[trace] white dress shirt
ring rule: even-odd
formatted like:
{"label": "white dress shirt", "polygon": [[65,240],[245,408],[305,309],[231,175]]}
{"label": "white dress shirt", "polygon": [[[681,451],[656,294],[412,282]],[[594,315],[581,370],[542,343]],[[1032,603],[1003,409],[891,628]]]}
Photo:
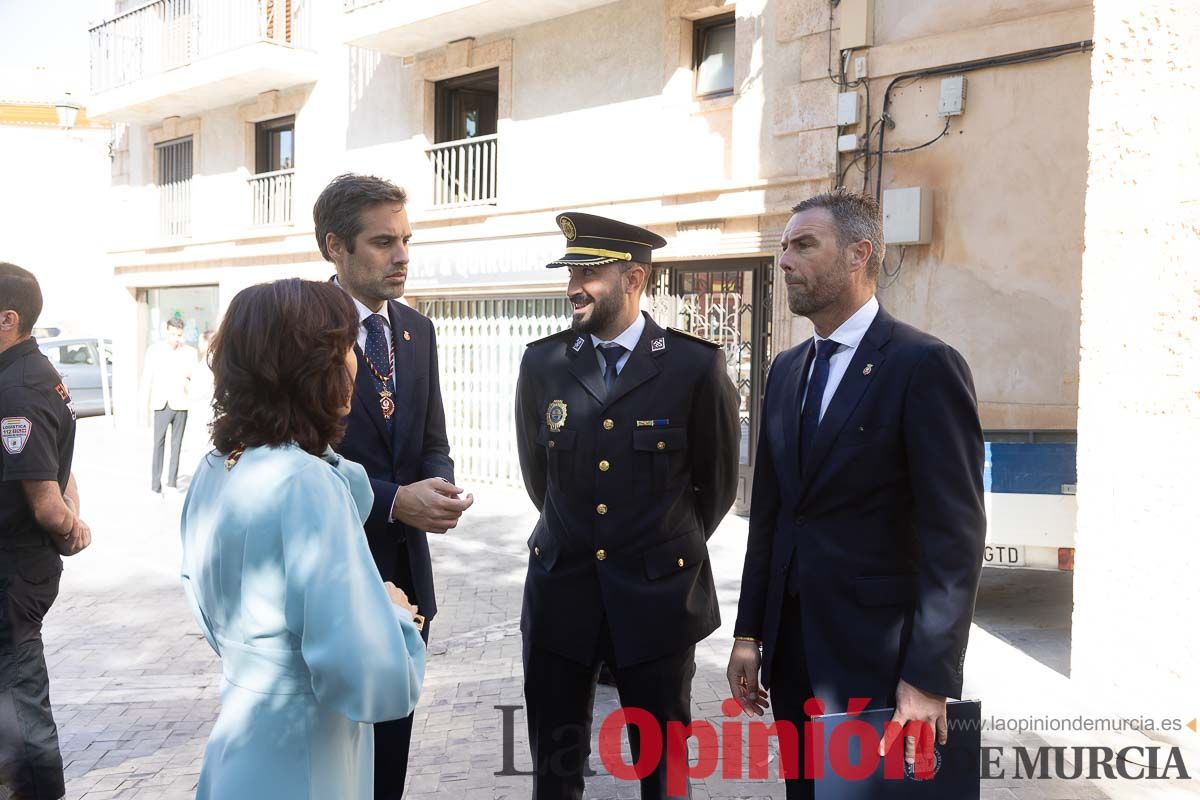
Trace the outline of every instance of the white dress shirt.
{"label": "white dress shirt", "polygon": [[623,346],[626,350],[616,363],[616,369],[618,376],[639,341],[645,328],[645,317],[640,311],[635,321],[620,334],[612,340],[602,340],[591,334],[592,342],[602,375],[607,371],[607,362],[600,349],[602,345],[613,343]]}
{"label": "white dress shirt", "polygon": [[[863,338],[879,311],[879,303],[873,294],[870,299],[835,330],[827,339],[837,342],[840,346],[830,359],[830,370],[823,396],[818,420],[822,419]],[[817,343],[826,340],[814,332],[814,349]],[[815,357],[810,365],[807,379],[811,380],[812,372],[815,362]],[[805,397],[801,398],[801,411],[807,396],[805,391]]]}

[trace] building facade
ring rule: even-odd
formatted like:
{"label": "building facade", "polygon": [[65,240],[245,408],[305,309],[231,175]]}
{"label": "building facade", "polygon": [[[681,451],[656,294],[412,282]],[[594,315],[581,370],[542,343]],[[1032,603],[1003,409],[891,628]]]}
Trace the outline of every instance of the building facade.
{"label": "building facade", "polygon": [[[1019,4],[953,0],[465,0],[413,3],[406,0],[161,0],[149,4],[118,2],[92,35],[92,114],[116,124],[109,261],[120,284],[119,385],[135,386],[141,353],[169,315],[184,316],[192,336],[214,327],[231,296],[248,284],[284,276],[329,277],[313,238],[311,203],[330,178],[345,171],[371,172],[406,186],[415,233],[407,301],[436,320],[452,445],[465,480],[516,483],[511,402],[523,344],[567,325],[566,274],[542,266],[562,249],[553,216],[566,208],[599,213],[648,227],[667,238],[647,305],[658,320],[721,342],[743,402],[742,507],[748,502],[758,406],[769,358],[812,332],[788,311],[775,260],[791,205],[836,183],[879,194],[896,229],[880,282],[879,300],[896,315],[937,334],[962,351],[974,369],[985,428],[1018,439],[1074,435],[1077,408],[1081,261],[1087,146],[1091,2],[1031,0]],[[956,111],[940,110],[945,78],[965,78]],[[915,210],[889,191],[922,188]],[[914,219],[920,235],[902,232]]]}

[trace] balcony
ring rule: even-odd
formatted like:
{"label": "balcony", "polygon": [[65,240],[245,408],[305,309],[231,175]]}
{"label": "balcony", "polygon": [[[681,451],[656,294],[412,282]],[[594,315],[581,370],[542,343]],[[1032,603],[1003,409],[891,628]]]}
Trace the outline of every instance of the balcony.
{"label": "balcony", "polygon": [[257,226],[267,226],[288,225],[292,223],[294,169],[285,169],[254,175],[248,180],[251,191],[252,203],[252,225]]}
{"label": "balcony", "polygon": [[159,227],[158,234],[165,239],[175,239],[186,238],[191,235],[191,207],[192,195],[191,178],[163,184],[158,187]]}
{"label": "balcony", "polygon": [[410,55],[468,37],[479,37],[578,12],[610,3],[615,0],[343,0],[345,15],[344,41],[350,45],[371,49],[398,56]]}
{"label": "balcony", "polygon": [[152,123],[171,116],[183,116],[249,99],[260,93],[316,81],[319,74],[316,54],[308,50],[311,6],[294,0],[156,0],[91,28],[91,115],[113,122]]}
{"label": "balcony", "polygon": [[494,134],[438,144],[426,150],[432,168],[433,180],[431,209],[441,210],[497,204],[497,177],[498,136]]}

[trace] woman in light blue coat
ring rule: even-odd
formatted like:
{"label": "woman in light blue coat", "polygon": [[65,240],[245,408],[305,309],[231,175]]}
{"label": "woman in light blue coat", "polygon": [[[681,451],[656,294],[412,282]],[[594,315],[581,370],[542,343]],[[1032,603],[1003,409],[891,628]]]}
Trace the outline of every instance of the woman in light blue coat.
{"label": "woman in light blue coat", "polygon": [[286,280],[244,289],[231,302],[211,350],[215,387],[214,450],[198,466],[182,512],[183,578],[187,598],[209,643],[222,659],[221,712],[209,738],[197,793],[198,800],[369,799],[373,792],[373,722],[409,716],[416,704],[424,674],[425,650],[419,631],[420,618],[399,589],[380,580],[361,528],[371,506],[372,492],[364,469],[333,454],[353,390],[356,363],[352,349],[360,322],[349,298],[333,284]]}

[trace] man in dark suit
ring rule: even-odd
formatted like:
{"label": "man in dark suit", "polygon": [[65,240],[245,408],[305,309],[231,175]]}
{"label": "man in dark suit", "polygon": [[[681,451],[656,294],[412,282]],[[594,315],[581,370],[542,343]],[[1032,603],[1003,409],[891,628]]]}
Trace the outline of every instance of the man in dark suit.
{"label": "man in dark suit", "polygon": [[[761,714],[766,705],[760,686],[770,689],[776,719],[791,721],[802,731],[807,698],[822,700],[825,713],[845,713],[851,698],[869,698],[870,707],[896,707],[896,722],[924,721],[946,741],[946,699],[960,696],[965,652],[980,573],[986,524],[982,491],[983,443],[971,373],[963,358],[945,343],[891,317],[875,300],[874,290],[884,251],[880,209],[872,199],[837,189],[798,204],[783,234],[781,259],[791,311],[813,321],[816,337],[778,355],[768,376],[753,486],[750,528],[733,650],[727,672],[731,690],[750,714]],[[788,798],[813,797],[811,781],[788,780]],[[905,740],[910,761],[914,742]]]}
{"label": "man in dark suit", "polygon": [[[532,533],[522,615],[526,703],[534,772],[534,798],[582,798],[597,674],[603,662],[610,668],[623,706],[649,711],[663,731],[668,721],[689,722],[695,644],[719,626],[719,610],[706,543],[733,502],[737,482],[738,402],[720,346],[673,329],[664,330],[638,308],[649,275],[652,249],[666,242],[643,228],[573,211],[556,219],[568,241],[567,254],[548,266],[569,268],[568,296],[574,304],[573,328],[530,344],[520,367],[516,404],[518,450],[527,491],[541,515]],[[641,783],[642,798],[667,797],[664,760]],[[638,731],[629,729],[635,761],[641,751]]]}
{"label": "man in dark suit", "polygon": [[[474,501],[455,486],[440,389],[435,333],[431,320],[397,301],[404,291],[412,232],[405,209],[406,195],[399,187],[375,177],[347,174],[334,179],[322,192],[314,207],[315,230],[321,254],[337,266],[335,279],[353,298],[362,321],[356,349],[359,365],[354,398],[339,453],[365,467],[374,489],[375,503],[365,526],[367,540],[382,578],[400,586],[425,619],[423,635],[427,641],[437,608],[426,532],[443,533],[454,527],[463,511]],[[404,787],[412,722],[410,718],[375,725],[375,797],[379,800],[399,800]]]}

